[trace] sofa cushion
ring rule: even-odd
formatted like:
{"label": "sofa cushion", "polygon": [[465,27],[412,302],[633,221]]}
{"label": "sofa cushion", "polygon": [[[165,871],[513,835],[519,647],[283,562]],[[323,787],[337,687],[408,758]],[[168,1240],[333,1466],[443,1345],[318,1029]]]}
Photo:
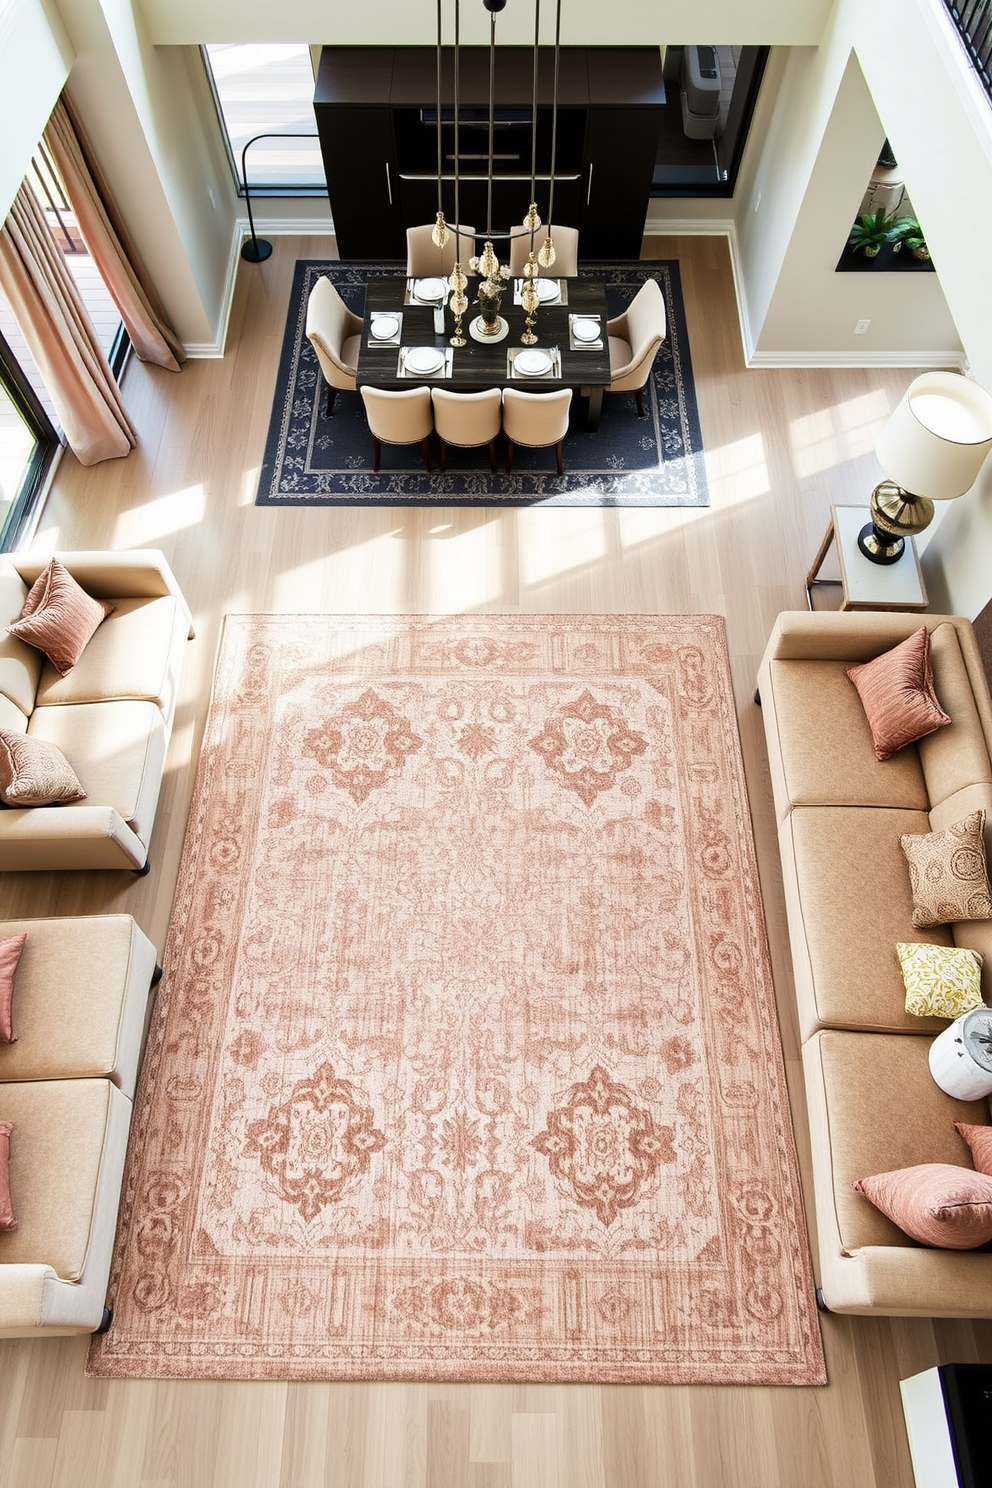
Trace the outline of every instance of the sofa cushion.
{"label": "sofa cushion", "polygon": [[35,738],[28,734],[0,731],[0,797],[7,805],[15,807],[32,807],[83,800],[87,793],[61,750],[51,742]]}
{"label": "sofa cushion", "polygon": [[69,754],[91,804],[112,806],[146,843],[152,827],[165,756],[166,728],[159,708],[151,702],[119,701],[37,708],[30,721],[29,737],[43,739]]}
{"label": "sofa cushion", "polygon": [[870,1201],[912,1238],[927,1246],[960,1250],[974,1249],[992,1240],[992,1179],[969,1168],[941,1163],[916,1165],[890,1172],[868,1176],[854,1184],[855,1192]]}
{"label": "sofa cushion", "polygon": [[[16,1035],[13,1030],[13,1018],[12,1014],[14,981],[26,939],[26,933],[22,932],[0,939],[0,1042],[8,1044],[16,1041]],[[4,1078],[0,1072],[0,1079]]]}
{"label": "sofa cushion", "polygon": [[992,887],[989,883],[984,842],[985,813],[980,809],[942,831],[903,834],[900,840],[908,865],[913,900],[912,923],[919,928],[961,920],[982,920],[992,918]]}
{"label": "sofa cushion", "polygon": [[[937,695],[952,720],[950,727],[936,730],[920,740],[917,747],[931,808],[980,782],[988,786],[992,781],[992,767],[984,730],[955,626],[946,622],[936,625],[931,634],[931,662]],[[968,807],[956,810],[954,820],[966,815]]]}
{"label": "sofa cushion", "polygon": [[0,937],[27,936],[17,971],[15,1008],[17,1043],[0,1047],[0,1082],[65,1078],[108,1077],[133,1097],[156,958],[154,948],[128,914],[0,921]]}
{"label": "sofa cushion", "polygon": [[0,1232],[10,1232],[17,1229],[17,1220],[12,1208],[9,1173],[10,1142],[14,1126],[9,1121],[0,1121]]}
{"label": "sofa cushion", "polygon": [[0,556],[0,694],[14,703],[23,714],[29,715],[33,708],[43,662],[42,653],[11,635],[7,628],[19,615],[28,592],[28,587],[7,558]]}
{"label": "sofa cushion", "polygon": [[981,989],[981,970],[983,959],[980,954],[970,949],[898,942],[896,947],[906,991],[905,1006],[907,1011],[915,1016],[930,1016],[952,1019],[983,1005]]}
{"label": "sofa cushion", "polygon": [[870,730],[858,693],[846,676],[846,662],[790,660],[770,662],[768,673],[773,695],[765,724],[774,719],[777,747],[787,795],[791,805],[873,806],[926,810],[930,803],[916,745],[908,747],[886,762],[877,761]]}
{"label": "sofa cushion", "polygon": [[10,1164],[11,1192],[20,1226],[13,1235],[0,1237],[0,1262],[48,1264],[65,1280],[78,1280],[83,1273],[93,1223],[95,1200],[114,1095],[123,1100],[116,1088],[104,1080],[68,1080],[18,1083],[0,1087],[0,1114],[16,1126]]}
{"label": "sofa cushion", "polygon": [[911,924],[912,902],[908,873],[899,844],[900,833],[925,829],[928,820],[924,812],[826,806],[796,807],[778,829],[794,967],[800,1034],[805,1039],[822,1025],[913,1033],[942,1031],[941,1019],[921,1021],[907,1013],[896,943],[914,941],[950,946],[953,938],[947,925],[917,933]]}
{"label": "sofa cushion", "polygon": [[879,760],[886,761],[896,752],[935,730],[948,725],[952,720],[942,707],[934,689],[930,658],[929,631],[924,624],[908,638],[869,662],[857,664],[847,669],[847,675],[859,693],[871,731],[874,749]]}
{"label": "sofa cushion", "polygon": [[128,699],[154,701],[166,718],[171,718],[188,635],[188,622],[175,598],[170,595],[153,598],[117,599],[113,612],[95,634],[75,667],[64,677],[51,665],[44,667],[37,689],[37,706],[48,706]]}
{"label": "sofa cushion", "polygon": [[58,558],[53,558],[29,590],[19,618],[8,627],[13,635],[44,652],[54,667],[63,675],[71,670],[79,659],[91,637],[114,607],[110,602],[96,599],[89,595],[73,577]]}
{"label": "sofa cushion", "polygon": [[927,1062],[931,1039],[824,1029],[807,1042],[803,1050],[821,1245],[831,1243],[830,1231],[843,1251],[854,1252],[865,1246],[906,1246],[914,1243],[894,1222],[854,1192],[853,1185],[863,1177],[923,1163],[945,1163],[967,1168],[970,1162],[968,1146],[953,1127],[956,1120],[979,1126],[989,1122],[986,1101],[963,1102],[946,1095],[933,1081]]}

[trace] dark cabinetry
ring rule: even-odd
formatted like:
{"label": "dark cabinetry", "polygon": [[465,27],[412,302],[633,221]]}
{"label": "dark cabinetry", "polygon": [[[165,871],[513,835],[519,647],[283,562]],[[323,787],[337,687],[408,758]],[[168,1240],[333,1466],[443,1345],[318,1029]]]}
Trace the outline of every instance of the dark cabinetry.
{"label": "dark cabinetry", "polygon": [[[437,130],[441,130],[443,198],[447,220],[455,221],[455,136],[452,89],[453,56],[444,52],[441,109],[438,119],[436,53],[432,48],[324,47],[321,58],[314,103],[339,251],[343,260],[405,257],[405,227],[433,220],[437,207]],[[639,257],[657,149],[664,92],[658,48],[564,49],[560,56],[554,207],[555,221],[579,228],[581,256]],[[535,124],[532,118],[532,53],[528,48],[496,48],[492,225],[496,235],[518,226],[528,203]],[[487,222],[489,55],[486,48],[463,48],[461,55],[458,138],[460,219],[482,230]],[[551,169],[553,53],[541,49],[535,143],[539,210],[546,216]]]}

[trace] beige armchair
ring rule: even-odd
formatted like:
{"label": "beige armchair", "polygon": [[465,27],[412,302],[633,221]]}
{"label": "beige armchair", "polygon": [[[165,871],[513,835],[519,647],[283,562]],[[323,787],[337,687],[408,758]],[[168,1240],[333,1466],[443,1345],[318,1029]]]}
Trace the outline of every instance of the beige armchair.
{"label": "beige armchair", "polygon": [[464,270],[468,274],[468,261],[475,253],[475,228],[461,223],[457,228],[452,224],[448,224],[450,237],[442,250],[431,241],[434,223],[408,228],[406,233],[407,247],[406,277],[449,276],[458,256]]}
{"label": "beige armchair", "polygon": [[384,390],[364,385],[361,391],[373,444],[373,472],[379,473],[382,443],[401,445],[421,443],[425,468],[430,474],[430,437],[433,427],[431,388],[418,387],[407,390]]}
{"label": "beige armchair", "polygon": [[[555,250],[555,263],[549,268],[540,270],[541,277],[568,277],[578,275],[578,230],[567,226],[553,225],[550,230]],[[511,238],[510,251],[510,267],[513,275],[520,277],[530,252],[531,240],[528,234]],[[549,231],[545,226],[537,231],[534,239],[535,251],[540,250]]]}
{"label": "beige armchair", "polygon": [[362,320],[347,308],[330,279],[323,275],[314,285],[308,300],[306,323],[306,334],[313,347],[327,386],[326,413],[329,418],[332,413],[337,390],[355,391],[356,374],[362,329]]}
{"label": "beige armchair", "polygon": [[513,449],[515,443],[530,447],[556,447],[557,474],[563,475],[563,440],[568,428],[569,412],[572,399],[572,389],[568,388],[545,393],[530,393],[507,387],[503,391],[503,427],[507,440],[506,474],[512,471]]}
{"label": "beige armchair", "polygon": [[666,336],[667,324],[664,300],[657,280],[647,279],[623,314],[607,321],[611,370],[611,380],[607,392],[632,392],[635,396],[639,417],[646,415],[643,397],[643,389],[650,375],[656,354]]}
{"label": "beige armchair", "polygon": [[496,474],[495,440],[500,430],[502,398],[498,388],[469,393],[458,393],[435,387],[431,391],[435,429],[440,439],[440,473],[445,474],[447,448],[449,444],[462,448],[488,445],[491,473]]}
{"label": "beige armchair", "polygon": [[6,627],[18,617],[30,586],[47,565],[50,555],[11,554],[0,557],[0,729],[56,745],[87,792],[85,799],[54,806],[0,808],[0,871],[117,868],[144,872],[176,704],[187,639],[193,634],[190,611],[163,554],[155,549],[55,554],[89,595],[114,602],[114,611],[102,622],[72,669],[63,677],[41,651],[10,635]]}

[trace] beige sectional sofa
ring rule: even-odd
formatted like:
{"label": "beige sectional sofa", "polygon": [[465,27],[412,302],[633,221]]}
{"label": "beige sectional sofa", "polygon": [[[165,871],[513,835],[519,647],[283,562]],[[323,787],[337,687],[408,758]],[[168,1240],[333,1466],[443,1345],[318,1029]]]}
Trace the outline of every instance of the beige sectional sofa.
{"label": "beige sectional sofa", "polygon": [[93,1332],[106,1323],[105,1306],[132,1108],[149,1003],[158,972],[154,947],[128,914],[0,922],[0,940],[24,932],[27,936],[14,979],[13,1024],[17,1042],[0,1044],[0,1120],[12,1122],[9,1187],[18,1229],[0,1234],[0,1338]]}
{"label": "beige sectional sofa", "polygon": [[113,601],[115,609],[99,627],[73,669],[63,677],[39,651],[10,635],[5,627],[18,616],[29,588],[50,559],[17,553],[0,557],[0,729],[27,733],[60,749],[85,789],[87,799],[62,805],[0,810],[0,871],[95,868],[145,868],[187,640],[193,633],[190,611],[163,554],[156,550],[56,553],[79,584],[94,597]]}
{"label": "beige sectional sofa", "polygon": [[[778,828],[809,1116],[813,1174],[811,1219],[818,1255],[817,1276],[824,1306],[837,1312],[992,1317],[992,1259],[987,1254],[928,1249],[910,1239],[850,1186],[862,1177],[919,1163],[946,1162],[971,1167],[971,1152],[954,1130],[954,1121],[989,1124],[988,1102],[962,1102],[945,1095],[929,1076],[928,1047],[947,1020],[907,1015],[896,943],[925,941],[970,947],[983,953],[982,996],[992,1004],[992,922],[963,922],[922,931],[911,924],[912,895],[900,834],[942,830],[983,806],[992,826],[992,703],[971,625],[959,617],[917,614],[796,612],[779,615],[761,662],[758,681]],[[873,659],[913,633],[925,622],[930,632],[935,691],[953,722],[884,762],[877,761],[860,697],[844,672],[849,665]]]}

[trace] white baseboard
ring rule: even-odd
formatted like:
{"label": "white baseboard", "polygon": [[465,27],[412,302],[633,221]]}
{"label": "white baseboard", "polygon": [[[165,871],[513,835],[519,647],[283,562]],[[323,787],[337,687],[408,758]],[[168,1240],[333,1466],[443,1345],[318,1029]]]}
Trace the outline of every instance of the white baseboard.
{"label": "white baseboard", "polygon": [[217,340],[212,343],[184,343],[184,349],[189,359],[218,359],[224,356],[242,243],[247,230],[247,223],[243,228],[239,222],[235,228],[235,232],[230,249],[221,304],[221,314]]}
{"label": "white baseboard", "polygon": [[905,367],[914,369],[925,368],[940,369],[955,368],[964,371],[965,361],[963,354],[911,351],[867,353],[858,356],[838,351],[805,351],[799,352],[753,352],[746,360],[747,367],[784,369],[793,368],[855,368],[868,367],[891,368]]}

